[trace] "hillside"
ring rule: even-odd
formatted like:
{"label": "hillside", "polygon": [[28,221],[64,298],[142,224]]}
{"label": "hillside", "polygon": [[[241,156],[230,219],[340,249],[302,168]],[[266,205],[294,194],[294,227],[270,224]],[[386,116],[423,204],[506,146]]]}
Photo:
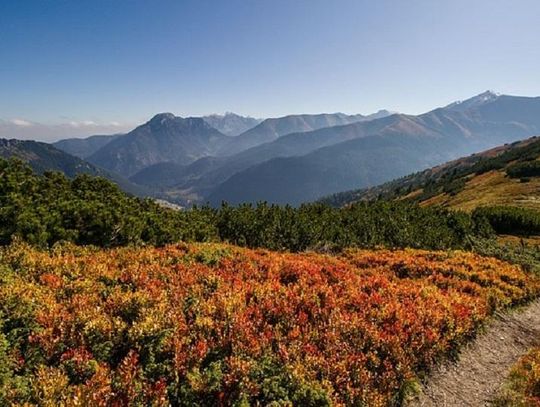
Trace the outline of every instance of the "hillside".
{"label": "hillside", "polygon": [[41,173],[48,170],[59,171],[65,174],[70,178],[80,173],[85,173],[93,175],[101,175],[102,173],[98,168],[76,157],[70,155],[46,143],[30,141],[0,139],[0,157],[7,158],[15,157],[27,162],[36,172]]}
{"label": "hillside", "polygon": [[343,192],[323,199],[322,201],[340,206],[363,200],[372,200],[377,198],[410,200],[425,205],[438,205],[454,209],[469,211],[481,206],[507,205],[535,209],[540,209],[540,172],[535,168],[540,168],[540,140],[537,136],[525,140],[501,146],[469,156],[368,189]]}
{"label": "hillside", "polygon": [[0,139],[0,157],[5,158],[17,158],[29,164],[32,169],[38,173],[42,173],[46,171],[58,171],[64,174],[68,177],[72,178],[79,174],[85,174],[107,178],[119,186],[126,192],[139,196],[146,196],[150,195],[150,191],[145,187],[133,183],[119,175],[99,168],[77,157],[68,154],[47,143],[32,141],[13,140]]}
{"label": "hillside", "polygon": [[67,153],[83,159],[88,157],[121,135],[96,135],[85,138],[74,138],[64,139],[53,143],[53,146]]}
{"label": "hillside", "polygon": [[[371,136],[329,146],[300,157],[275,158],[237,173],[214,189],[208,198],[211,204],[218,205],[223,201],[235,204],[246,202],[268,201],[272,203],[297,205],[327,194],[331,191],[346,189],[349,185],[379,183],[391,178],[396,174],[409,172],[413,169],[426,166],[429,162],[429,153],[434,150],[431,139],[418,145],[409,146],[405,137],[394,139],[383,136]],[[397,157],[381,166],[381,160],[388,156]]]}

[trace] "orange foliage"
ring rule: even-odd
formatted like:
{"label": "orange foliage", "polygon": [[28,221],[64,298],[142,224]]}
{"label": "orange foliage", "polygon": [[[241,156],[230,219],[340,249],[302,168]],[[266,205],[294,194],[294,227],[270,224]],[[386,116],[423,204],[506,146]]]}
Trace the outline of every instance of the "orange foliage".
{"label": "orange foliage", "polygon": [[[19,362],[14,374],[34,376],[32,393],[52,403],[70,400],[72,404],[86,405],[253,404],[276,401],[300,404],[323,405],[327,404],[385,406],[399,399],[403,386],[442,357],[455,351],[495,309],[529,300],[540,292],[539,280],[506,263],[464,252],[394,251],[349,250],[336,257],[311,253],[294,254],[244,249],[228,245],[184,244],[158,248],[100,250],[68,246],[44,253],[19,244],[2,251],[1,262],[11,269],[0,285],[0,298],[5,299],[1,313],[13,323],[15,319],[28,327],[28,334],[8,350],[13,359]],[[12,391],[12,403],[30,400]],[[37,353],[42,359],[30,357]]]}

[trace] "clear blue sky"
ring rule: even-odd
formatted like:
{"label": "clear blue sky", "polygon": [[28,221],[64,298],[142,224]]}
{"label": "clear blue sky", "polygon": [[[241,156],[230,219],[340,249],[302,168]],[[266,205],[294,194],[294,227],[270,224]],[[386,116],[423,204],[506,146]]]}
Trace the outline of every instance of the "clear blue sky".
{"label": "clear blue sky", "polygon": [[540,0],[450,0],[444,1],[278,0],[168,1],[0,0],[0,119],[9,120],[16,118],[44,123],[79,121],[138,123],[157,112],[168,111],[181,115],[198,115],[215,112],[232,111],[259,117],[266,117],[305,112],[325,112],[368,113],[382,108],[415,114],[490,89],[508,94],[540,95]]}

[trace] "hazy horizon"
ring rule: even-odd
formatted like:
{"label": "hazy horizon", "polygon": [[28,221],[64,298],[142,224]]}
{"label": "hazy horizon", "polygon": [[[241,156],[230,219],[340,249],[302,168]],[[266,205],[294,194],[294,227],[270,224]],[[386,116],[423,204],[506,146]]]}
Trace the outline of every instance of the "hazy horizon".
{"label": "hazy horizon", "polygon": [[[166,111],[152,113],[145,118],[141,118],[138,122],[128,123],[110,122],[112,123],[98,123],[91,121],[75,122],[75,121],[51,123],[45,123],[33,122],[18,118],[8,119],[8,120],[0,118],[0,138],[42,141],[49,142],[53,142],[69,138],[84,138],[96,135],[110,135],[126,133],[143,124],[157,114],[164,113],[171,113],[181,117],[196,117],[216,115],[222,116],[231,113],[247,117],[254,117],[247,115],[242,115],[241,113],[228,111],[221,113],[214,112],[198,116],[192,115],[181,115],[174,112]],[[368,112],[344,112],[340,111],[302,112],[287,114],[285,116],[297,114],[328,114],[341,113],[354,115],[359,114],[367,115],[376,113],[383,110],[386,110],[393,114],[411,114],[406,112],[394,111],[387,109],[379,109],[378,111]],[[480,92],[461,99],[453,100],[443,105],[438,106],[434,106],[430,109],[416,114],[422,114],[455,102],[459,102],[484,92]],[[284,116],[264,116],[257,119],[264,119],[282,117]],[[486,90],[499,94],[501,92],[495,92],[491,90]],[[514,96],[525,96],[523,95],[511,95]]]}
{"label": "hazy horizon", "polygon": [[514,2],[498,0],[435,2],[421,0],[404,3],[342,0],[330,4],[322,1],[265,1],[248,3],[237,0],[226,2],[169,1],[117,3],[98,1],[3,2],[0,6],[0,89],[0,137],[34,138],[43,140],[125,132],[160,112],[171,112],[180,116],[199,116],[227,111],[254,117],[278,117],[291,114],[333,112],[370,114],[382,109],[416,115],[490,89],[505,94],[528,96],[540,96],[540,84],[537,79],[540,66],[540,26],[535,22],[540,14],[540,3],[532,0]]}

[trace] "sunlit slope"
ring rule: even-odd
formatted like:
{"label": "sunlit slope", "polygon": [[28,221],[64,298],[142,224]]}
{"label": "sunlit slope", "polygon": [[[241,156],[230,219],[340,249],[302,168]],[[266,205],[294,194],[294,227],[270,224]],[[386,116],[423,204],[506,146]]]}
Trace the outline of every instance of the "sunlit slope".
{"label": "sunlit slope", "polygon": [[455,209],[463,210],[469,212],[480,206],[508,205],[528,208],[540,210],[540,178],[536,177],[526,182],[513,178],[508,177],[504,170],[494,170],[477,176],[467,177],[465,187],[456,194],[442,193],[433,197],[424,200],[419,203],[423,206],[436,204]]}

